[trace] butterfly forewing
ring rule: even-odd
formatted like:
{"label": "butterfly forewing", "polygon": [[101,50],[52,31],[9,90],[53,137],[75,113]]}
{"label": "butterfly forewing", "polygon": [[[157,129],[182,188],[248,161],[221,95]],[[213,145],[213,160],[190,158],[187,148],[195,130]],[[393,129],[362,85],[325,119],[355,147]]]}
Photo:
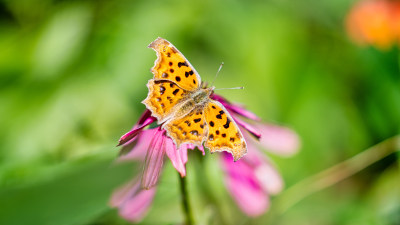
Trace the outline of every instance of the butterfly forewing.
{"label": "butterfly forewing", "polygon": [[201,84],[201,79],[197,72],[191,65],[187,59],[170,43],[166,39],[158,38],[148,46],[153,49],[157,52],[157,59],[154,66],[151,70],[154,75],[154,79],[158,80],[160,79],[165,80],[169,80],[174,82],[182,88],[189,91],[193,91],[198,89]]}
{"label": "butterfly forewing", "polygon": [[240,130],[235,122],[221,103],[213,100],[210,100],[208,104],[204,110],[205,114],[205,118],[208,126],[208,132],[207,139],[204,145],[209,148],[211,152],[220,151],[226,151],[231,153],[236,161],[237,160],[246,154],[247,150],[246,143]]}
{"label": "butterfly forewing", "polygon": [[152,113],[153,116],[156,117],[159,122],[160,123],[171,117],[178,109],[181,104],[187,99],[188,91],[184,90],[178,86],[174,83],[170,81],[163,80],[159,81],[152,79],[147,84],[149,91],[147,98],[143,102],[146,106]]}

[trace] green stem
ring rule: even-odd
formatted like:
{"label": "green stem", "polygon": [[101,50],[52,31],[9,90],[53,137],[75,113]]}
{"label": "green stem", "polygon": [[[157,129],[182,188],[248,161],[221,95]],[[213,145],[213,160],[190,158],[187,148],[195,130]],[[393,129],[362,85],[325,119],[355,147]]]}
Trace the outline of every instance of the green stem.
{"label": "green stem", "polygon": [[276,213],[280,215],[287,211],[290,208],[308,196],[333,185],[351,176],[392,153],[400,150],[400,135],[397,135],[369,148],[347,160],[344,161],[319,173],[301,181],[289,188],[281,195],[275,204]]}
{"label": "green stem", "polygon": [[189,202],[189,198],[187,188],[186,178],[185,177],[181,177],[179,173],[178,174],[180,182],[181,200],[182,208],[184,212],[185,218],[185,224],[188,225],[193,225],[193,217],[191,211]]}

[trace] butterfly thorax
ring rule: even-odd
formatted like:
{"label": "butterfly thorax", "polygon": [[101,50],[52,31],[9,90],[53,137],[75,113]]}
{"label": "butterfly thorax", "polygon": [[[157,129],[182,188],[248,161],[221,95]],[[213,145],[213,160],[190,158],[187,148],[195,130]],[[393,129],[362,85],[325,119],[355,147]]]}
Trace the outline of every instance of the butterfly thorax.
{"label": "butterfly thorax", "polygon": [[209,98],[210,94],[211,95],[214,88],[215,87],[210,87],[212,88],[200,88],[200,89],[196,91],[191,94],[192,95],[191,97],[194,101],[196,105],[205,103]]}
{"label": "butterfly thorax", "polygon": [[200,88],[189,95],[186,101],[183,102],[178,108],[174,115],[176,117],[181,117],[190,113],[193,109],[197,108],[198,109],[202,109],[210,99],[209,97],[212,93],[214,89],[214,87],[210,87],[212,88]]}

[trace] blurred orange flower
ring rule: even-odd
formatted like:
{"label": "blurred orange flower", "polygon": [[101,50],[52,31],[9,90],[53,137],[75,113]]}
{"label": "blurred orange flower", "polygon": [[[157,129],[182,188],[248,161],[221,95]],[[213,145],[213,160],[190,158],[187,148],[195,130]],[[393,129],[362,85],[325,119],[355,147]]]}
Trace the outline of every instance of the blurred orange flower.
{"label": "blurred orange flower", "polygon": [[361,45],[372,45],[381,49],[387,49],[399,42],[400,38],[400,1],[382,0],[364,0],[355,4],[348,14],[346,21],[347,31],[351,38],[357,43]]}

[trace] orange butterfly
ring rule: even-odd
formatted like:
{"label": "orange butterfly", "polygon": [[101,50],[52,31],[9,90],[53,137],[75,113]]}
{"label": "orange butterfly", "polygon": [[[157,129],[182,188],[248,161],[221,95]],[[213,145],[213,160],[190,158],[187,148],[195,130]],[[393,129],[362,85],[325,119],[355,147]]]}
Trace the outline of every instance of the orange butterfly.
{"label": "orange butterfly", "polygon": [[174,142],[177,148],[184,143],[189,143],[200,146],[204,143],[205,147],[209,148],[211,153],[218,151],[226,151],[231,153],[236,161],[246,154],[247,150],[246,143],[240,130],[237,125],[223,105],[217,101],[211,99],[210,96],[213,93],[214,87],[207,88],[203,87],[200,76],[189,62],[171,43],[162,38],[158,38],[148,46],[157,52],[157,59],[154,66],[151,71],[154,75],[153,79],[149,80],[147,86],[149,90],[147,98],[142,102],[151,112],[153,116],[157,118],[159,124],[163,124],[162,128],[166,130],[167,134]]}

